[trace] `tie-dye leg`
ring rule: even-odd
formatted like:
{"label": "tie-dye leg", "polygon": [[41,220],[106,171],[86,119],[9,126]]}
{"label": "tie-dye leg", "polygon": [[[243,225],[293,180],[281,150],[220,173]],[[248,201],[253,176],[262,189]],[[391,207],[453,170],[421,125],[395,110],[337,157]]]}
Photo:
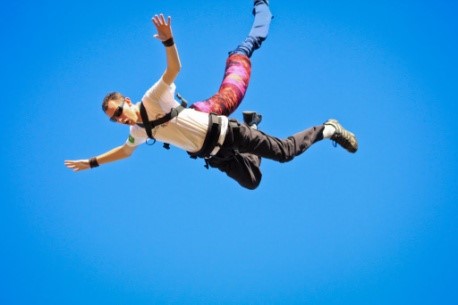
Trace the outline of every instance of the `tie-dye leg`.
{"label": "tie-dye leg", "polygon": [[202,112],[213,113],[220,115],[229,115],[235,111],[243,99],[244,97],[249,83],[251,71],[251,63],[249,58],[244,55],[235,53],[235,54],[230,55],[226,62],[225,74],[221,85],[218,92],[207,100],[196,102],[191,107]]}
{"label": "tie-dye leg", "polygon": [[244,97],[249,83],[251,72],[251,65],[250,58],[254,51],[260,47],[262,43],[267,37],[272,16],[266,0],[256,0],[254,3],[254,21],[252,27],[248,36],[243,43],[238,46],[235,50],[231,52],[226,62],[226,67],[223,80],[218,92],[208,99],[194,103],[191,107],[197,110],[208,113],[212,112],[219,115],[230,115],[238,108]]}

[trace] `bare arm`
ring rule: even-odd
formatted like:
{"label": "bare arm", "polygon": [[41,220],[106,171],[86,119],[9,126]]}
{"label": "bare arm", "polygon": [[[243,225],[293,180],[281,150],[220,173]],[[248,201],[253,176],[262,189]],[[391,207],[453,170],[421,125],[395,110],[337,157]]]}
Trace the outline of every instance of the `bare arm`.
{"label": "bare arm", "polygon": [[[120,160],[131,156],[134,151],[137,147],[132,147],[126,144],[113,148],[113,149],[109,151],[95,157],[99,165],[100,165]],[[83,159],[79,160],[65,160],[64,163],[67,167],[75,172],[91,168],[90,166],[89,159]]]}
{"label": "bare arm", "polygon": [[[169,85],[173,83],[179,72],[181,68],[181,64],[177,48],[174,43],[171,45],[165,47],[166,51],[166,56],[167,66],[165,71],[162,76],[163,81]],[[163,42],[168,41],[172,39],[173,42],[173,36],[171,26],[171,17],[169,16],[166,21],[162,14],[156,15],[151,19],[156,28],[158,33],[153,36]]]}

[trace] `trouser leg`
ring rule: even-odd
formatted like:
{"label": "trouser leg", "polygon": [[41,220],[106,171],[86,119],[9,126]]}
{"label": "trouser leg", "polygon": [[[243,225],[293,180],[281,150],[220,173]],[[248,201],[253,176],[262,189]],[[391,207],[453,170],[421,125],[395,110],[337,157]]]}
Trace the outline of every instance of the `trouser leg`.
{"label": "trouser leg", "polygon": [[261,158],[253,154],[239,153],[232,150],[228,150],[226,151],[222,151],[216,156],[207,160],[208,164],[212,167],[217,168],[221,171],[226,173],[231,178],[238,182],[241,186],[252,190],[258,187],[261,181],[262,175],[260,168]]}
{"label": "trouser leg", "polygon": [[231,147],[237,150],[241,153],[248,153],[256,155],[260,157],[282,162],[287,162],[306,151],[313,144],[323,139],[323,125],[312,127],[297,133],[285,139],[280,139],[276,137],[268,135],[261,131],[250,128],[244,124],[231,120],[225,142],[223,147]]}
{"label": "trouser leg", "polygon": [[280,139],[251,128],[234,120],[231,119],[225,141],[221,150],[216,156],[208,160],[210,166],[217,168],[235,180],[242,186],[249,189],[255,189],[261,181],[262,175],[260,169],[261,157],[271,159],[280,162],[286,162],[303,153],[311,146],[315,143],[323,139],[323,125],[312,127],[297,133],[285,139]]}

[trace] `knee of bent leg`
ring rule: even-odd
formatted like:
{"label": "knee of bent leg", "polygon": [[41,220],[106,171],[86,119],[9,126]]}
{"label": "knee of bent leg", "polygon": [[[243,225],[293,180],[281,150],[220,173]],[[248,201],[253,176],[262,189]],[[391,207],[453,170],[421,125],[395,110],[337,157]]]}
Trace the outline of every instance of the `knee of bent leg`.
{"label": "knee of bent leg", "polygon": [[237,180],[238,182],[241,186],[250,190],[254,190],[255,189],[259,186],[261,181],[262,175],[260,171],[256,171],[250,175],[246,176],[242,179]]}
{"label": "knee of bent leg", "polygon": [[256,189],[260,184],[260,180],[252,179],[254,180],[246,181],[240,181],[239,184],[243,187],[247,189],[252,190]]}
{"label": "knee of bent leg", "polygon": [[284,151],[280,151],[276,153],[272,159],[276,161],[281,163],[285,163],[290,161],[294,159],[294,155],[291,154]]}

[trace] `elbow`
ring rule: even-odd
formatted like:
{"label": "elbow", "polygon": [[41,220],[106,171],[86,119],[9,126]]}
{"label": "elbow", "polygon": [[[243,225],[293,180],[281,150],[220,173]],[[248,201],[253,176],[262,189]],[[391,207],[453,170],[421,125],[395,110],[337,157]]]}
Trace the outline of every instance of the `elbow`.
{"label": "elbow", "polygon": [[175,73],[176,71],[177,75],[180,71],[182,67],[180,59],[178,58],[177,60],[173,61],[172,67]]}
{"label": "elbow", "polygon": [[162,78],[166,84],[171,85],[174,81],[178,75],[180,70],[180,67],[175,67],[168,67],[164,74],[163,74]]}
{"label": "elbow", "polygon": [[125,145],[124,147],[123,145],[122,151],[124,158],[130,157],[133,154],[134,148],[132,148],[129,146]]}
{"label": "elbow", "polygon": [[134,149],[129,149],[127,150],[125,156],[126,154],[126,158],[127,157],[133,156],[132,155],[134,151]]}
{"label": "elbow", "polygon": [[181,70],[182,67],[180,63],[179,63],[171,69],[173,74],[175,74],[177,76]]}

